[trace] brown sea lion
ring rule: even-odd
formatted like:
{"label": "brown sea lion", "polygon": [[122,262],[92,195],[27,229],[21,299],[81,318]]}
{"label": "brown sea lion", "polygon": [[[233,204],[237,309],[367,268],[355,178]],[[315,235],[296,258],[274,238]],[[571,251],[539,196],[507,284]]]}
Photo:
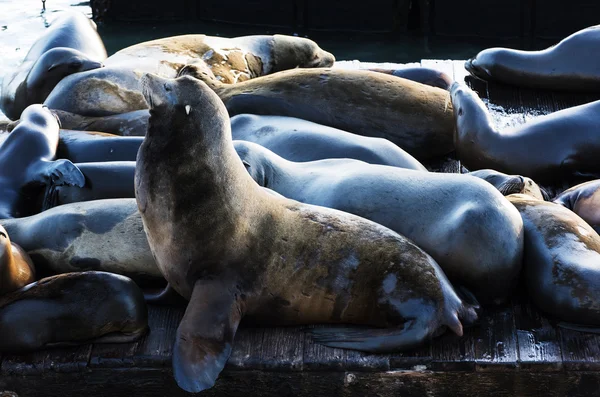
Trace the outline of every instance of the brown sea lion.
{"label": "brown sea lion", "polygon": [[9,235],[4,228],[0,225],[0,296],[11,292],[21,288],[35,281],[35,268],[29,256],[21,247],[11,242]]}
{"label": "brown sea lion", "polygon": [[569,209],[575,213],[591,226],[595,231],[600,233],[600,180],[594,180],[573,187],[565,191],[556,197],[553,201]]}
{"label": "brown sea lion", "polygon": [[434,87],[440,88],[446,90],[452,85],[453,79],[445,73],[434,69],[423,67],[407,67],[409,68],[395,69],[381,69],[377,68],[368,70],[381,73],[389,74],[398,77],[403,78]]}
{"label": "brown sea lion", "polygon": [[540,200],[549,200],[549,197],[545,190],[538,185],[530,178],[518,175],[509,175],[490,169],[481,170],[470,172],[469,175],[482,179],[491,184],[505,196],[513,194],[526,194]]}
{"label": "brown sea lion", "polygon": [[12,74],[7,75],[3,80],[0,101],[0,105],[4,113],[11,119],[17,119],[25,108],[31,104],[42,103],[61,79],[74,73],[94,69],[102,66],[102,62],[107,56],[104,46],[96,30],[96,25],[82,13],[67,11],[60,13],[58,17],[45,32],[43,36],[34,43],[19,68]]}
{"label": "brown sea lion", "polygon": [[[525,247],[524,276],[530,298],[542,310],[560,320],[576,324],[575,328],[585,330],[585,326],[600,326],[600,236],[583,220],[573,212],[555,203],[541,201],[526,195],[516,194],[507,197],[519,211],[523,219],[525,231]],[[598,332],[598,328],[588,330]]]}
{"label": "brown sea lion", "polygon": [[204,81],[213,89],[225,104],[230,116],[245,113],[268,115],[291,116],[365,136],[386,138],[419,160],[443,155],[453,150],[453,129],[452,105],[447,91],[377,72],[334,69],[300,69],[290,70],[232,85],[223,84],[213,80],[193,66],[188,66],[182,69],[181,75],[191,75]]}
{"label": "brown sea lion", "polygon": [[484,50],[465,63],[465,68],[474,76],[484,80],[501,82],[520,86],[553,90],[594,91],[600,91],[600,67],[593,56],[600,42],[600,25],[581,30],[569,36],[553,46],[541,51],[525,51],[502,48],[493,48]]}
{"label": "brown sea lion", "polygon": [[102,272],[83,272],[59,275],[43,279],[14,292],[0,297],[0,352],[18,352],[36,350],[53,346],[95,343],[123,343],[135,341],[147,331],[147,310],[143,295],[138,286],[126,277]]}
{"label": "brown sea lion", "polygon": [[96,117],[92,116],[83,116],[61,110],[53,109],[60,122],[62,128],[68,130],[102,132],[125,137],[143,137],[146,133],[149,115],[148,110],[145,109],[113,115]]}
{"label": "brown sea lion", "polygon": [[39,204],[36,200],[44,190],[51,183],[57,186],[66,185],[82,187],[85,181],[82,173],[71,161],[63,159],[54,160],[59,139],[59,126],[57,121],[50,110],[39,105],[31,105],[23,113],[17,126],[0,145],[0,219],[25,216],[39,212]]}
{"label": "brown sea lion", "polygon": [[190,392],[198,392],[212,386],[228,359],[239,322],[244,317],[263,323],[286,324],[331,323],[362,324],[370,328],[324,329],[312,330],[315,340],[327,346],[377,352],[406,349],[418,345],[441,331],[445,326],[462,335],[461,320],[468,324],[476,318],[474,307],[461,301],[439,267],[431,257],[407,239],[378,224],[350,214],[277,197],[262,190],[247,173],[232,144],[229,118],[225,107],[217,95],[201,81],[187,76],[173,81],[147,74],[143,81],[151,115],[148,132],[138,154],[136,173],[136,196],[150,246],[159,267],[172,287],[190,302],[177,332],[173,355],[174,374],[179,386]]}
{"label": "brown sea lion", "polygon": [[454,83],[450,92],[453,103],[456,127],[454,141],[458,158],[469,170],[492,169],[509,174],[525,175],[542,184],[559,184],[563,182],[581,179],[595,179],[600,177],[600,163],[596,160],[600,154],[600,143],[597,129],[600,122],[600,101],[562,110],[536,119],[504,131],[498,131],[485,105],[474,91],[463,84]]}

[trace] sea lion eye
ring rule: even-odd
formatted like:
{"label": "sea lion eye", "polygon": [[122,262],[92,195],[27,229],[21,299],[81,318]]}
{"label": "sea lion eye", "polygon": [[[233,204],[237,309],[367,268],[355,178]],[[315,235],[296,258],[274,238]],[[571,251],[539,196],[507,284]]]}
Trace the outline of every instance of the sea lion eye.
{"label": "sea lion eye", "polygon": [[83,65],[83,63],[81,61],[77,60],[78,61],[74,61],[69,64],[69,68],[74,69],[78,69],[82,67]]}
{"label": "sea lion eye", "polygon": [[165,82],[164,87],[165,91],[170,92],[171,90],[170,86],[166,83]]}

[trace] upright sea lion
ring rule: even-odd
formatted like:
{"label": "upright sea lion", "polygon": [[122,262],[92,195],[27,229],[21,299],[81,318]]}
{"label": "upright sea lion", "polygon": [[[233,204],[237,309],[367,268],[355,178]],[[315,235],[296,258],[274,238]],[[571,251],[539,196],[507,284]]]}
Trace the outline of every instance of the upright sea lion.
{"label": "upright sea lion", "polygon": [[482,303],[503,301],[510,295],[517,281],[522,261],[522,222],[517,211],[490,185],[476,178],[458,174],[426,173],[379,165],[371,165],[357,160],[335,159],[298,163],[287,161],[262,147],[249,142],[235,141],[234,146],[250,174],[259,185],[267,187],[288,198],[311,204],[332,208],[354,214],[378,223],[408,238],[433,257],[454,284],[468,287]]}
{"label": "upright sea lion", "polygon": [[17,126],[0,145],[0,219],[25,216],[37,212],[35,199],[39,196],[44,187],[51,183],[57,186],[66,185],[82,187],[84,183],[84,178],[81,172],[73,163],[68,160],[62,159],[54,161],[59,138],[59,126],[57,121],[49,110],[39,105],[31,105],[23,113]]}
{"label": "upright sea lion", "polygon": [[75,163],[106,162],[135,161],[139,147],[143,141],[143,137],[121,137],[108,134],[101,134],[93,132],[73,131],[64,129],[60,131],[57,153],[57,157],[68,159]]}
{"label": "upright sea lion", "polygon": [[453,130],[452,106],[447,91],[376,72],[333,69],[300,69],[290,70],[232,85],[223,84],[213,80],[193,66],[188,66],[181,72],[203,80],[216,92],[225,104],[230,116],[245,113],[296,117],[364,136],[386,138],[420,160],[446,154],[454,149],[452,136]]}
{"label": "upright sea lion", "polygon": [[368,70],[381,73],[389,74],[398,77],[403,78],[441,89],[448,90],[453,83],[453,79],[445,73],[434,69],[423,67],[407,67],[409,68],[395,69],[368,69]]}
{"label": "upright sea lion", "polygon": [[216,94],[201,81],[186,76],[172,81],[148,74],[143,80],[146,98],[151,108],[149,129],[138,154],[136,173],[136,196],[151,249],[165,278],[178,293],[190,301],[177,333],[173,354],[174,375],[179,385],[189,392],[198,392],[212,386],[228,359],[239,322],[245,316],[264,323],[288,324],[327,323],[364,324],[368,329],[321,329],[312,331],[317,341],[328,346],[376,352],[410,348],[437,334],[444,324],[459,335],[463,333],[460,318],[468,324],[477,317],[473,307],[461,301],[434,260],[410,241],[382,226],[353,215],[277,197],[260,189],[248,174],[233,147],[227,110]]}
{"label": "upright sea lion", "polygon": [[12,241],[22,247],[31,257],[40,272],[50,274],[98,270],[125,275],[140,283],[162,281],[163,277],[156,265],[149,248],[140,216],[134,199],[109,199],[63,205],[26,218],[0,220],[0,224],[6,229]]}
{"label": "upright sea lion", "polygon": [[85,177],[85,184],[82,188],[76,187],[76,188],[60,186],[55,187],[51,186],[44,201],[46,207],[45,209],[65,204],[96,200],[118,198],[135,198],[134,189],[135,161],[120,161],[118,162],[108,162],[84,163],[76,164]]}
{"label": "upright sea lion", "polygon": [[380,164],[425,171],[425,167],[410,155],[386,139],[359,136],[348,132],[292,117],[272,116],[261,116],[246,114],[241,114],[231,118],[232,136],[234,140],[241,140],[253,142],[267,148],[285,159],[298,162],[318,160],[328,158],[352,158],[375,164]]}
{"label": "upright sea lion", "polygon": [[35,268],[30,258],[24,250],[16,244],[12,243],[8,234],[4,228],[0,225],[0,296],[11,292],[21,288],[35,281]]}
{"label": "upright sea lion", "polygon": [[336,59],[333,55],[323,50],[313,41],[305,38],[282,35],[265,35],[245,36],[233,38],[215,37],[198,34],[193,34],[166,38],[140,43],[120,50],[106,60],[108,66],[124,66],[172,78],[176,76],[182,66],[189,64],[198,64],[215,78],[224,83],[235,83],[283,70],[297,68],[331,67]]}
{"label": "upright sea lion", "polygon": [[600,43],[600,25],[581,30],[567,37],[554,46],[540,51],[524,51],[502,48],[487,49],[481,52],[466,62],[465,67],[472,75],[484,80],[495,81],[521,86],[554,90],[600,91],[600,67],[597,61],[591,57]]}
{"label": "upright sea lion", "polygon": [[524,273],[529,295],[534,303],[544,311],[561,320],[585,326],[600,326],[600,237],[589,225],[573,212],[557,204],[538,200],[526,195],[516,194],[507,197],[519,211],[523,219],[525,231],[525,250]]}
{"label": "upright sea lion", "polygon": [[65,274],[43,279],[14,292],[0,297],[0,352],[18,352],[36,350],[53,346],[95,343],[123,343],[135,341],[147,331],[147,310],[143,295],[138,286],[129,279],[118,275],[100,272],[85,272]]}
{"label": "upright sea lion", "polygon": [[518,175],[509,175],[490,169],[484,169],[482,170],[470,172],[469,175],[483,179],[495,187],[505,196],[513,194],[526,194],[537,199],[544,200],[549,200],[549,195],[532,180],[532,179]]}
{"label": "upright sea lion", "polygon": [[553,201],[569,209],[575,213],[591,226],[595,231],[600,233],[600,180],[594,180],[573,187],[565,191],[556,197]]}
{"label": "upright sea lion", "polygon": [[596,160],[600,154],[600,143],[597,129],[600,122],[600,101],[563,110],[537,118],[526,123],[504,131],[498,131],[484,104],[477,94],[463,84],[456,83],[450,88],[456,122],[455,137],[454,141],[458,158],[470,171],[489,168],[509,174],[525,175],[541,183],[552,184],[582,178],[591,179],[600,178],[600,163]]}
{"label": "upright sea lion", "polygon": [[43,36],[34,43],[19,68],[12,74],[5,76],[2,86],[0,104],[4,113],[11,119],[16,119],[27,106],[36,103],[41,103],[62,78],[71,74],[100,67],[102,62],[107,56],[104,46],[96,30],[96,26],[91,20],[80,12],[61,12],[58,17],[45,32]]}
{"label": "upright sea lion", "polygon": [[91,131],[108,133],[120,136],[131,137],[141,137],[145,136],[147,128],[149,114],[147,109],[144,109],[130,112],[100,117],[87,116],[83,116],[60,110],[54,109],[53,111],[60,121],[62,128],[70,130],[81,131]]}

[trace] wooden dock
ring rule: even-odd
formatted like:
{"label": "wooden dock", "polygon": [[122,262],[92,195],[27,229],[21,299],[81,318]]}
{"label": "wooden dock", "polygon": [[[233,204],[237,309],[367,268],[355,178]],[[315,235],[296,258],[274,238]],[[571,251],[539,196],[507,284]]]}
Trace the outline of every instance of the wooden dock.
{"label": "wooden dock", "polygon": [[[201,394],[208,396],[410,396],[527,396],[600,396],[600,336],[557,328],[530,304],[520,291],[508,305],[486,309],[480,324],[466,330],[462,338],[447,334],[414,351],[388,355],[370,355],[348,350],[333,349],[314,344],[301,327],[271,328],[241,328],[236,337],[232,356],[214,388]],[[177,387],[173,379],[170,360],[176,328],[184,312],[182,307],[151,307],[149,311],[150,334],[137,342],[129,344],[87,345],[63,349],[52,349],[24,355],[4,355],[0,357],[0,397],[14,396],[10,391],[21,397],[116,396],[172,397],[189,395]],[[575,95],[566,93],[544,92],[490,84],[468,79],[468,83],[487,101],[500,123],[519,123],[530,117],[599,99],[600,95]],[[460,61],[423,61],[422,65],[440,69],[463,81],[466,73]],[[449,172],[459,172],[460,164],[450,158],[429,166]]]}

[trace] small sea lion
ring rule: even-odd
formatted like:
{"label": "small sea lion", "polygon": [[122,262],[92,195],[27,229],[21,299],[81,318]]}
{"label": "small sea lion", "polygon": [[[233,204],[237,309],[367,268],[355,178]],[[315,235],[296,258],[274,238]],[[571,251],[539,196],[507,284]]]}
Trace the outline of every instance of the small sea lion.
{"label": "small sea lion", "polygon": [[462,335],[462,322],[469,325],[476,317],[475,308],[460,299],[435,261],[409,240],[378,224],[350,214],[277,197],[260,189],[248,174],[233,147],[227,110],[217,95],[201,81],[187,76],[173,81],[147,74],[143,79],[144,93],[150,107],[149,129],[138,154],[136,173],[136,197],[150,246],[160,268],[170,285],[190,302],[177,331],[173,354],[173,368],[176,381],[187,392],[198,392],[211,387],[227,361],[240,320],[247,317],[262,323],[289,324],[325,323],[363,324],[371,328],[311,330],[317,342],[333,347],[379,352],[411,348],[434,336],[445,326]]}
{"label": "small sea lion", "polygon": [[577,324],[579,329],[585,330],[585,326],[600,326],[600,236],[583,220],[573,212],[557,204],[538,200],[526,195],[517,194],[508,196],[509,201],[518,209],[522,216],[525,230],[525,245],[524,276],[528,290],[528,294],[534,303],[545,312],[563,321]]}
{"label": "small sea lion", "polygon": [[511,84],[519,86],[555,90],[590,91],[600,91],[600,69],[594,58],[590,56],[600,44],[600,25],[581,30],[569,36],[553,46],[541,51],[525,51],[502,48],[493,48],[484,50],[465,63],[465,68],[474,76],[484,80]]}
{"label": "small sea lion", "polygon": [[600,233],[600,180],[594,180],[573,187],[565,191],[556,197],[553,201],[569,209],[575,213],[591,226],[595,231]]}
{"label": "small sea lion", "polygon": [[74,131],[61,129],[57,151],[57,157],[71,160],[74,163],[110,162],[131,161],[135,161],[139,147],[143,141],[143,137],[122,137],[109,134],[101,134],[94,132]]}
{"label": "small sea lion", "polygon": [[17,126],[0,145],[0,219],[25,216],[39,212],[38,204],[35,200],[39,197],[44,188],[51,183],[57,186],[65,185],[82,187],[85,181],[82,173],[71,161],[64,159],[54,161],[59,139],[59,126],[57,121],[50,110],[39,105],[31,105],[23,113]]}
{"label": "small sea lion", "polygon": [[299,68],[331,67],[335,61],[335,57],[322,49],[313,41],[306,38],[282,35],[259,35],[230,38],[208,36],[200,34],[191,34],[164,38],[137,44],[118,51],[106,60],[106,65],[132,67],[138,70],[157,74],[166,77],[174,78],[183,66],[189,64],[198,64],[214,78],[224,83],[235,83],[287,69]]}
{"label": "small sea lion", "polygon": [[454,142],[458,159],[470,170],[476,170],[489,168],[508,174],[526,175],[541,184],[557,184],[578,179],[593,179],[600,178],[600,163],[596,160],[600,154],[600,142],[597,138],[597,128],[600,121],[600,101],[562,110],[548,115],[538,117],[524,124],[502,131],[497,129],[486,107],[476,93],[463,84],[454,83],[451,90],[456,125]]}
{"label": "small sea lion", "polygon": [[549,196],[544,189],[539,187],[532,179],[518,175],[509,175],[490,169],[485,169],[471,172],[468,174],[482,179],[493,185],[497,189],[505,196],[513,194],[526,194],[537,199],[544,200],[549,200]]}
{"label": "small sea lion", "polygon": [[287,161],[259,145],[236,140],[233,145],[253,179],[261,186],[268,187],[288,198],[311,204],[332,208],[357,215],[378,223],[408,238],[433,257],[454,284],[466,287],[483,303],[500,302],[509,297],[518,279],[522,261],[522,222],[517,211],[493,187],[477,178],[458,174],[426,173],[386,166],[367,164],[361,161],[346,159],[332,159],[299,163]]}
{"label": "small sea lion", "polygon": [[258,78],[232,85],[223,84],[213,80],[193,66],[186,66],[180,75],[191,75],[206,82],[217,94],[225,104],[230,116],[245,113],[296,117],[364,136],[386,138],[420,160],[447,154],[454,149],[452,105],[447,91],[377,72],[334,69],[294,69]]}
{"label": "small sea lion", "polygon": [[75,73],[100,67],[107,56],[105,48],[97,32],[95,23],[81,13],[66,11],[60,13],[58,17],[45,32],[43,36],[34,43],[19,68],[13,73],[5,76],[2,85],[0,104],[4,113],[11,119],[17,119],[23,110],[31,104],[42,103],[47,96],[63,77]]}
{"label": "small sea lion", "polygon": [[398,77],[403,78],[434,87],[440,88],[446,90],[448,90],[452,83],[454,82],[452,78],[445,73],[434,69],[423,67],[407,67],[409,68],[395,69],[368,69],[368,70],[381,73],[389,74]]}
{"label": "small sea lion", "polygon": [[147,310],[143,295],[138,286],[126,277],[102,272],[84,272],[66,274],[50,277],[28,285],[22,289],[0,297],[0,352],[18,352],[38,350],[46,347],[95,343],[125,343],[135,341],[147,331]]}
{"label": "small sea lion", "polygon": [[427,169],[413,157],[386,139],[365,137],[297,118],[278,116],[262,116],[246,114],[241,114],[231,118],[232,135],[234,140],[241,140],[253,142],[267,148],[285,159],[298,162],[318,160],[328,158],[349,158],[361,160],[373,164],[380,164],[425,171]]}
{"label": "small sea lion", "polygon": [[8,234],[4,228],[0,225],[0,296],[19,289],[35,281],[35,268],[30,258],[24,250],[16,244],[12,243]]}
{"label": "small sea lion", "polygon": [[23,218],[0,220],[0,224],[6,229],[12,241],[22,247],[31,257],[40,273],[51,274],[98,270],[125,275],[140,283],[151,283],[162,282],[163,278],[151,254],[135,199],[108,199],[62,205],[32,216]]}

